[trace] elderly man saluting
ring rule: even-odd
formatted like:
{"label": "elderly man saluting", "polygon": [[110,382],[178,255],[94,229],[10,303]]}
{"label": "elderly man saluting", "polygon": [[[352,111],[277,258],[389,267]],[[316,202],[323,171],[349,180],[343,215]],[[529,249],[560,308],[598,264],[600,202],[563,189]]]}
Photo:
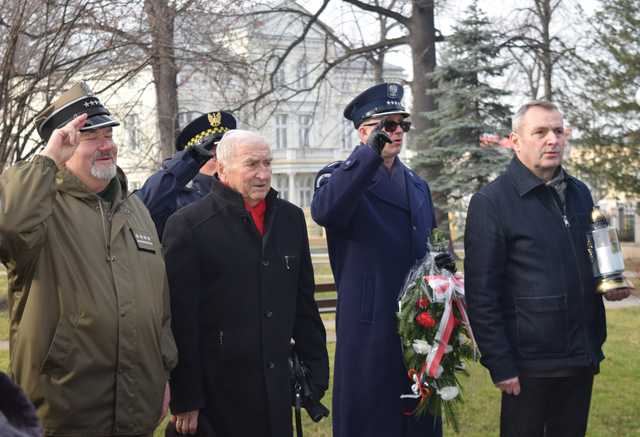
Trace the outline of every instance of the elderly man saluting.
{"label": "elderly man saluting", "polygon": [[167,281],[158,238],[149,213],[138,198],[127,194],[126,177],[116,165],[117,147],[112,138],[112,128],[118,124],[85,84],[78,84],[65,93],[43,112],[37,122],[38,132],[46,143],[45,149],[30,162],[22,162],[4,172],[0,180],[0,258],[7,268],[9,285],[11,375],[35,405],[46,436],[147,436],[152,433],[168,404],[168,375],[176,360],[175,346],[171,332]]}
{"label": "elderly man saluting", "polygon": [[217,148],[220,184],[214,184],[208,196],[181,209],[168,219],[164,234],[165,253],[170,284],[173,325],[179,352],[179,364],[172,374],[172,407],[178,433],[195,433],[204,415],[218,437],[276,437],[292,435],[291,400],[288,359],[291,339],[295,340],[298,355],[310,367],[316,399],[320,399],[328,386],[328,361],[324,329],[314,298],[314,281],[304,214],[301,209],[277,197],[277,192],[271,188],[271,151],[264,138],[250,131],[232,130],[224,135]]}

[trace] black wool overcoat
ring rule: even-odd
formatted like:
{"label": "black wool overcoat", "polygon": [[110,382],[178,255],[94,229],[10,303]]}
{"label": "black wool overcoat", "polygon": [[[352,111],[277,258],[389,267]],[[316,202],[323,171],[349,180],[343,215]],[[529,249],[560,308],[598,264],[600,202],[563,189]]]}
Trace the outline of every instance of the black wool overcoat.
{"label": "black wool overcoat", "polygon": [[314,297],[314,281],[305,220],[301,209],[278,197],[274,189],[268,194],[264,237],[259,233],[239,194],[220,183],[216,183],[208,196],[180,210],[168,219],[163,238],[171,295],[172,325],[179,353],[179,363],[171,376],[172,401],[171,406],[173,413],[198,410],[208,418],[219,437],[292,436],[292,428],[288,357],[292,338],[301,357],[311,369],[317,394],[322,394],[328,386],[329,371],[325,332]]}

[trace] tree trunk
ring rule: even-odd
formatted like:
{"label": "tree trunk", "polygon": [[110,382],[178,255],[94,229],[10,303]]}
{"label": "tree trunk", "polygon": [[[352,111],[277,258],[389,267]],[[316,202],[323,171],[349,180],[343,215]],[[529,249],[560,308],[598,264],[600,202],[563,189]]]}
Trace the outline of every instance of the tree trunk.
{"label": "tree trunk", "polygon": [[[419,153],[428,153],[430,145],[420,139],[426,137],[426,130],[433,124],[426,118],[425,113],[436,109],[436,103],[433,95],[427,95],[427,91],[436,87],[432,80],[428,79],[427,75],[435,70],[436,64],[436,49],[435,45],[436,33],[434,18],[434,0],[412,0],[413,9],[409,27],[409,43],[412,51],[413,67],[413,80],[411,85],[413,102],[412,113],[412,148]],[[448,218],[445,211],[436,206],[435,217],[440,227],[448,233]],[[421,174],[427,181],[436,179],[440,172],[439,166],[426,166]],[[435,204],[442,205],[446,204],[445,193],[433,191],[432,198]]]}
{"label": "tree trunk", "polygon": [[145,10],[151,34],[152,66],[157,104],[158,129],[160,134],[160,159],[169,158],[174,153],[177,125],[178,102],[177,95],[177,69],[174,51],[174,26],[176,11],[173,7],[169,5],[167,0],[145,0]]}
{"label": "tree trunk", "polygon": [[542,49],[542,57],[541,62],[543,71],[544,85],[544,98],[549,101],[553,99],[552,82],[553,63],[551,47],[550,26],[552,15],[550,0],[541,0],[539,7],[542,35],[543,42]]}
{"label": "tree trunk", "polygon": [[[412,134],[412,138],[420,138],[430,125],[424,113],[435,109],[434,96],[425,94],[427,90],[435,88],[433,82],[427,79],[427,74],[433,72],[436,66],[435,30],[434,17],[434,0],[412,0],[412,13],[409,26],[409,43],[411,48],[413,64],[413,79],[411,87],[413,100],[412,121],[414,129]],[[415,150],[428,150],[429,144],[421,144],[414,141],[412,145]]]}
{"label": "tree trunk", "polygon": [[373,68],[374,78],[375,83],[379,84],[384,82],[384,61],[385,55],[383,51],[382,53],[377,56],[372,56],[370,60],[370,64],[371,64]]}

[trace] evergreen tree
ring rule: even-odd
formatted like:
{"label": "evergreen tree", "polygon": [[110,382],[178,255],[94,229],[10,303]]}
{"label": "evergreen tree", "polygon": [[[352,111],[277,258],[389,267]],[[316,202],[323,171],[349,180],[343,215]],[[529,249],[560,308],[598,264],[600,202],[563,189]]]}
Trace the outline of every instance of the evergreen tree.
{"label": "evergreen tree", "polygon": [[587,180],[603,195],[610,191],[640,194],[640,181],[638,177],[640,165],[640,105],[635,100],[635,95],[640,85],[640,0],[602,0],[600,9],[595,16],[592,35],[591,55],[595,60],[586,63],[582,71],[585,79],[584,91],[567,113],[572,123],[578,130],[574,144],[581,149],[572,160],[572,170]]}
{"label": "evergreen tree", "polygon": [[[434,201],[439,209],[453,210],[459,200],[472,193],[491,180],[504,168],[511,155],[510,150],[499,146],[498,139],[504,137],[509,131],[511,108],[500,101],[510,93],[489,84],[491,78],[500,77],[508,65],[499,61],[498,34],[474,0],[465,13],[465,17],[453,29],[453,34],[447,38],[441,64],[432,75],[432,80],[438,84],[434,91],[439,108],[426,114],[434,124],[419,141],[428,145],[427,150],[418,154],[412,163],[418,172],[424,174],[426,169],[439,169],[437,178],[428,181],[434,194]],[[481,141],[482,138],[494,138],[494,141]]]}

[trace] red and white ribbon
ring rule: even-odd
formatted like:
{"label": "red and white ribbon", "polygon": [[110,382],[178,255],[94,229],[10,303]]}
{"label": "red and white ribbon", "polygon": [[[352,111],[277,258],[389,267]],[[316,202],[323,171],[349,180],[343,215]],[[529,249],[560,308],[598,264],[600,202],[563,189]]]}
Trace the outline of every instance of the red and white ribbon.
{"label": "red and white ribbon", "polygon": [[428,275],[424,278],[434,292],[434,301],[445,303],[444,311],[435,336],[433,346],[426,359],[426,370],[429,376],[434,378],[438,378],[440,365],[455,326],[455,318],[453,312],[453,304],[457,307],[461,316],[462,321],[467,330],[469,337],[472,341],[475,349],[475,340],[469,322],[464,301],[464,283],[462,278],[452,275]]}

